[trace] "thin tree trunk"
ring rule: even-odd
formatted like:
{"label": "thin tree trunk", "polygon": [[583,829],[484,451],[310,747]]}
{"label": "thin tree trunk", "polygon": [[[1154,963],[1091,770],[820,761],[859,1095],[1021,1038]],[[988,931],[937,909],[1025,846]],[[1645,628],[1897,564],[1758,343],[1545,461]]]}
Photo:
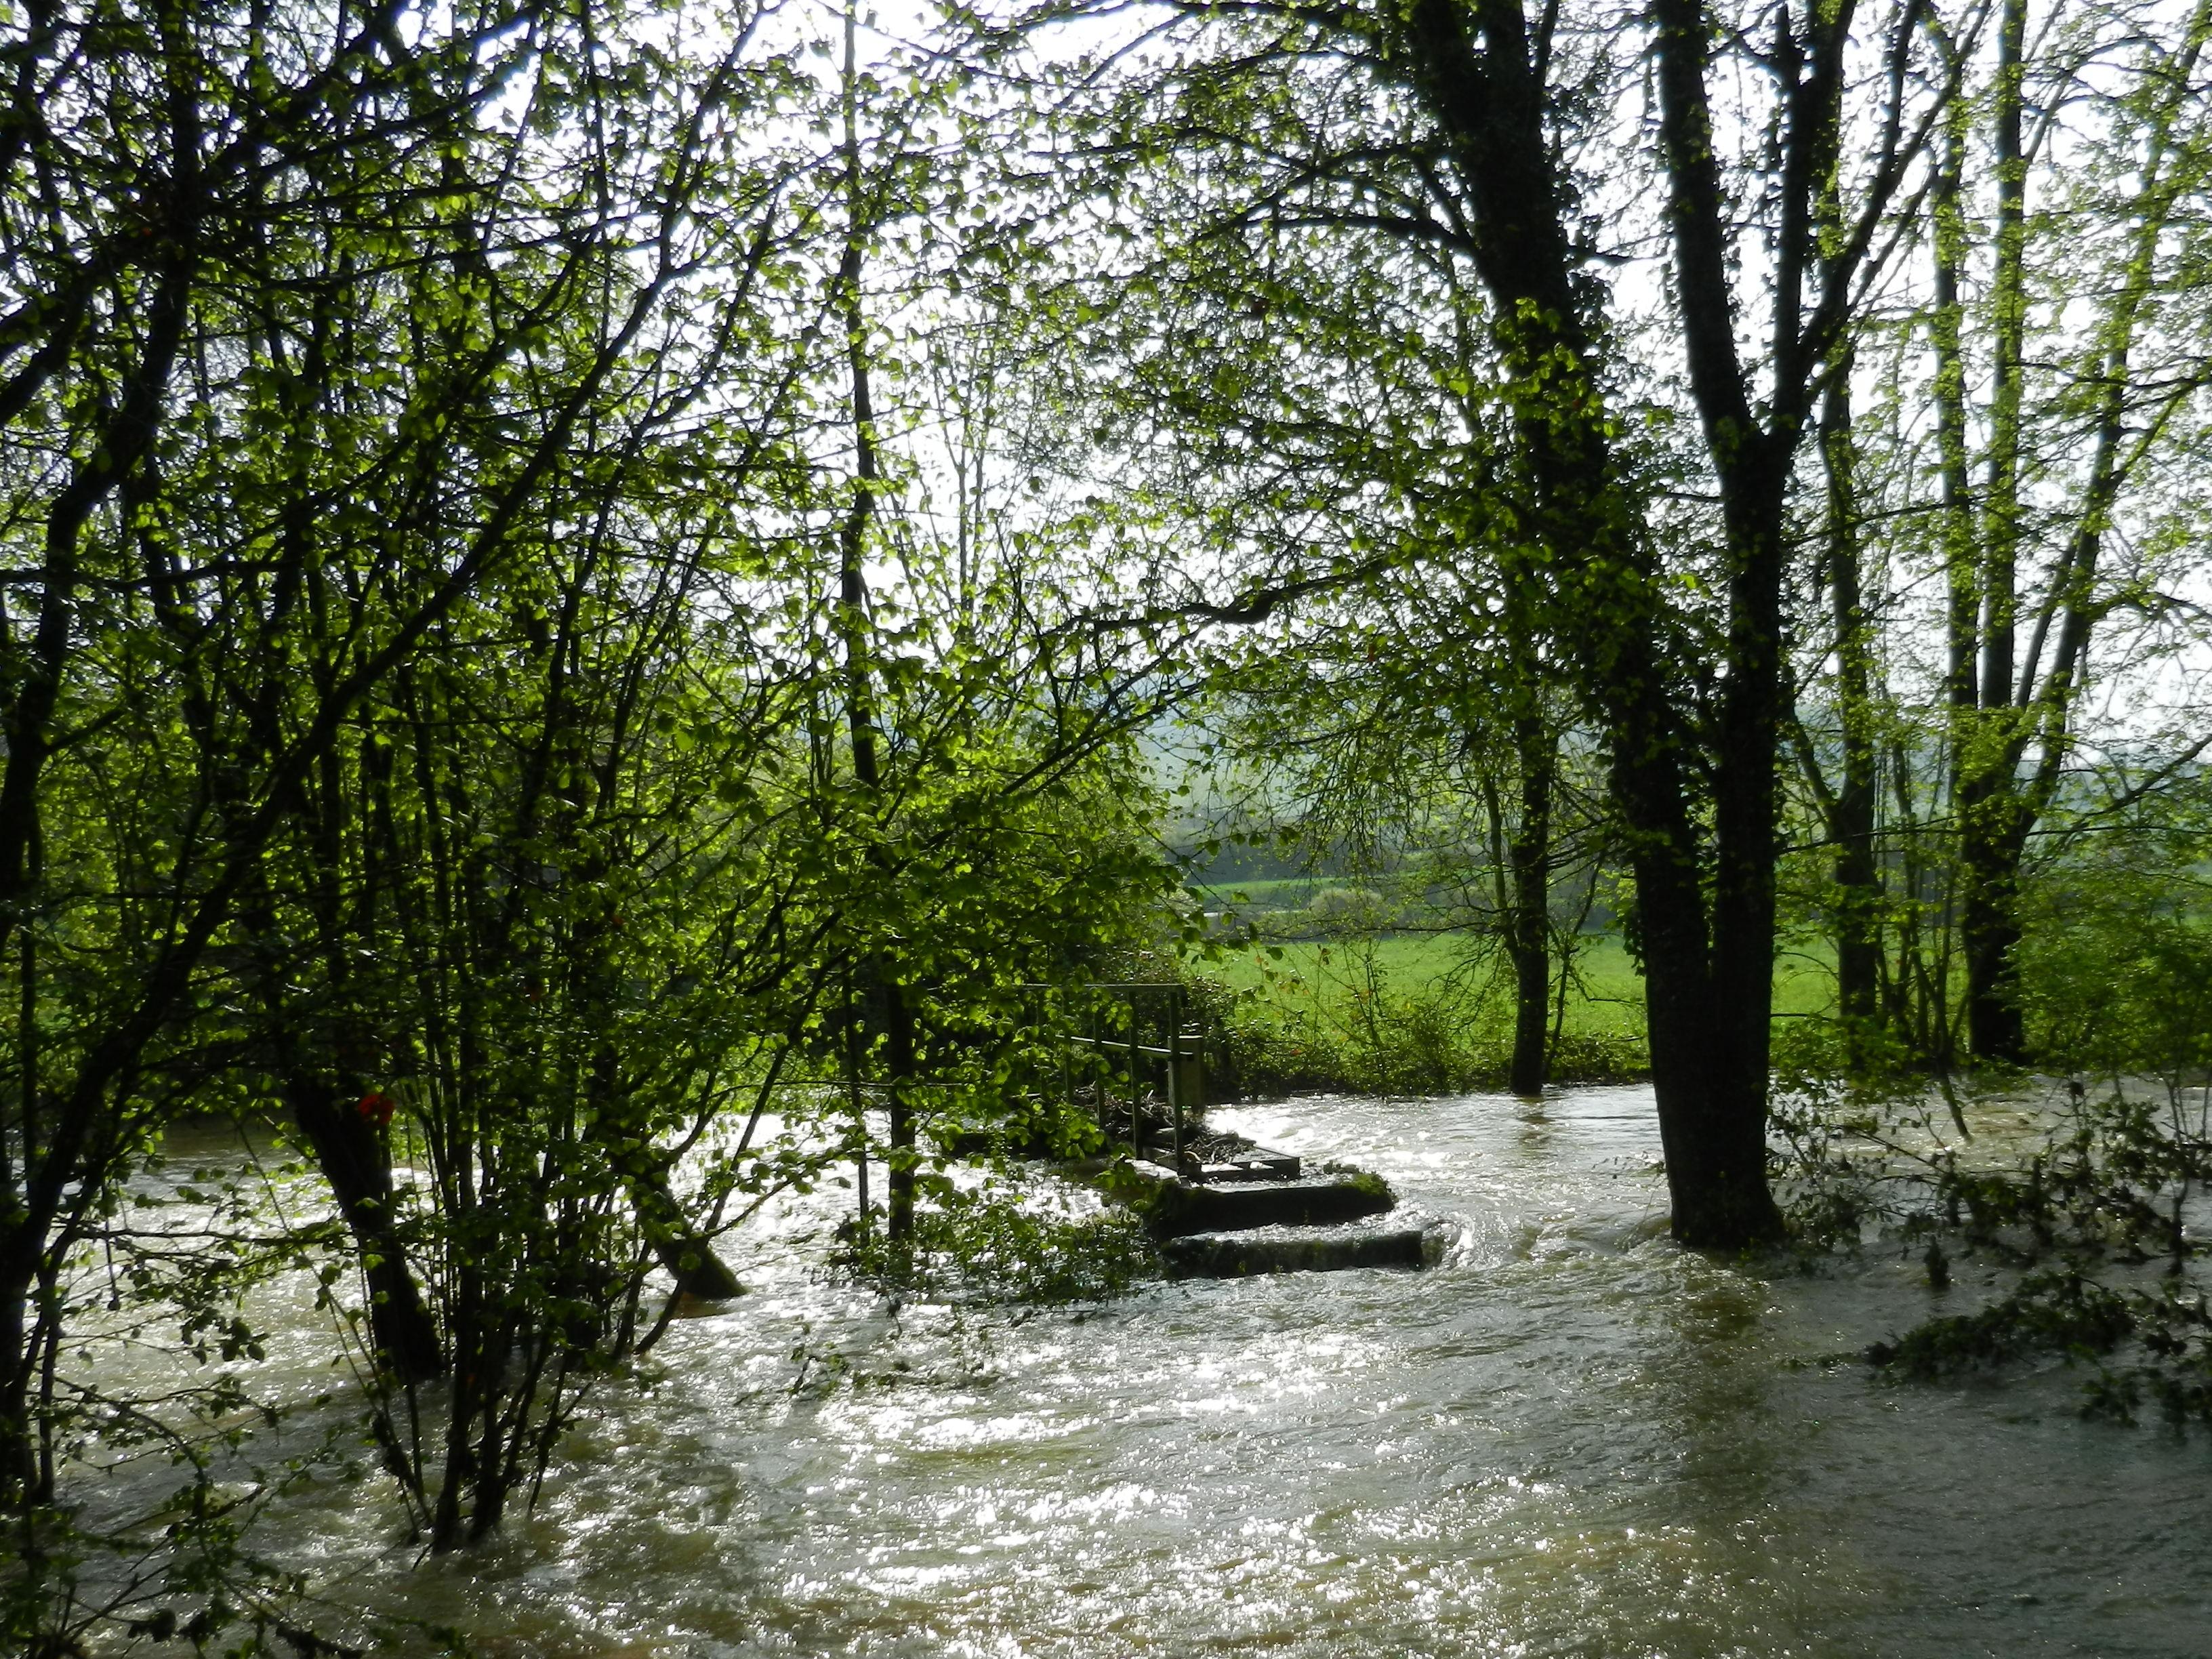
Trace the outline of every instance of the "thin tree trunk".
{"label": "thin tree trunk", "polygon": [[1516,977],[1516,1030],[1508,1083],[1512,1093],[1525,1097],[1540,1097],[1548,1079],[1550,975],[1549,927],[1552,810],[1556,756],[1552,733],[1539,714],[1526,714],[1516,722],[1516,746],[1521,787],[1520,813],[1508,848],[1513,881],[1510,939]]}
{"label": "thin tree trunk", "polygon": [[602,1042],[592,1058],[591,1096],[592,1115],[588,1138],[598,1142],[619,1173],[645,1240],[680,1294],[707,1301],[727,1300],[744,1294],[744,1286],[708,1237],[700,1232],[669,1186],[669,1156],[656,1148],[638,1121],[621,1074],[619,1060],[612,1047]]}
{"label": "thin tree trunk", "polygon": [[2021,414],[2024,383],[2027,164],[2022,138],[2027,0],[2005,0],[2000,13],[1993,119],[1998,204],[1992,277],[1993,353],[1988,483],[1982,518],[1978,670],[1974,720],[1963,749],[1957,796],[1961,870],[1960,935],[1966,975],[1966,1011],[1970,1051],[1982,1060],[2015,1063],[2023,1057],[2026,1031],[2008,973],[2017,941],[2018,854],[2027,826],[2019,821],[2013,690],[2016,665],[2017,567],[2021,535]]}
{"label": "thin tree trunk", "polygon": [[1843,779],[1830,812],[1830,836],[1834,845],[1835,921],[1838,1008],[1856,1046],[1879,1017],[1882,958],[1881,929],[1884,900],[1875,850],[1877,779],[1870,622],[1864,605],[1856,518],[1856,459],[1847,374],[1840,372],[1824,400],[1820,436],[1828,490],[1826,549],[1837,654],[1837,704],[1843,743]]}
{"label": "thin tree trunk", "polygon": [[[854,497],[841,536],[840,609],[847,654],[848,719],[855,781],[870,797],[880,799],[872,652],[868,649],[869,603],[864,562],[880,477],[861,286],[867,225],[854,100],[857,84],[856,18],[848,7],[845,21],[844,86],[847,239],[838,280],[850,378],[855,463]],[[915,1187],[915,1134],[908,1089],[915,1064],[913,1012],[895,969],[880,954],[872,957],[868,971],[880,1000],[886,1031],[884,1087],[889,1122],[885,1152],[886,1233],[890,1244],[903,1247],[912,1235]]]}
{"label": "thin tree trunk", "polygon": [[[1929,201],[1933,221],[1934,291],[1929,327],[1935,368],[1933,386],[1941,488],[1941,533],[1947,588],[1945,702],[1949,728],[1946,766],[1954,843],[1962,847],[1967,780],[1973,770],[1978,690],[1981,574],[1977,553],[1978,530],[1970,474],[1962,280],[1969,251],[1963,195],[1969,112],[1962,99],[1947,120]],[[1953,1035],[1946,994],[1952,928],[1966,881],[1963,857],[1955,863],[1942,908],[1942,925],[1931,942],[1940,959],[1932,972],[1924,962],[1915,962],[1918,1010],[1912,1033],[1917,1048],[1941,1065],[1952,1063]]]}
{"label": "thin tree trunk", "polygon": [[[78,607],[83,537],[97,510],[154,450],[167,386],[183,341],[187,305],[198,270],[198,216],[203,210],[197,70],[179,13],[163,15],[161,29],[173,167],[161,234],[167,246],[146,313],[146,338],[137,362],[123,379],[118,404],[46,510],[36,626],[19,672],[0,711],[6,761],[0,768],[0,947],[18,927],[27,933],[40,878],[34,853],[44,830],[42,782],[69,670],[81,647]],[[53,1135],[35,1152],[30,1113],[39,1097],[27,1093],[20,1171],[0,1193],[0,1498],[36,1498],[38,1480],[33,1382],[38,1358],[30,1300],[52,1243],[48,1234],[67,1192],[88,1173],[82,1164],[96,1101],[154,1034],[143,1001],[128,1029],[112,1030],[85,1059],[71,1089],[59,1091]],[[159,1001],[161,1014],[182,985],[173,967]]]}
{"label": "thin tree trunk", "polygon": [[38,1472],[29,1384],[33,1364],[30,1346],[29,1297],[34,1275],[14,1270],[11,1263],[9,1271],[0,1272],[0,1493],[13,1497],[35,1496]]}

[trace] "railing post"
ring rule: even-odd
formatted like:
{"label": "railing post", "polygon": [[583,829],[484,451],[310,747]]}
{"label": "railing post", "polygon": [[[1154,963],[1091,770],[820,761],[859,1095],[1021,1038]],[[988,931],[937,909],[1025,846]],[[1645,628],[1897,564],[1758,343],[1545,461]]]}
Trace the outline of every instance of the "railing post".
{"label": "railing post", "polygon": [[1055,1115],[1063,1103],[1071,1109],[1074,1100],[1073,1075],[1070,1053],[1071,1041],[1061,1035],[1060,1024],[1049,1011],[1050,1006],[1048,999],[1046,1004],[1048,1011],[1041,1023],[1056,1036],[1054,1047],[1060,1087],[1054,1104]]}
{"label": "railing post", "polygon": [[1129,1027],[1127,1073],[1129,1118],[1129,1141],[1133,1158],[1141,1155],[1139,1030],[1137,1000],[1134,992],[1129,994]]}
{"label": "railing post", "polygon": [[1185,1174],[1185,1143],[1184,1104],[1182,1097],[1182,1014],[1181,989],[1179,986],[1170,994],[1167,1077],[1167,1091],[1171,1116],[1174,1168],[1179,1179]]}
{"label": "railing post", "polygon": [[1109,1069],[1105,1062],[1103,1029],[1103,1018],[1098,1003],[1094,998],[1091,1010],[1091,1050],[1094,1066],[1096,1118],[1103,1138],[1110,1145],[1111,1131],[1107,1108],[1108,1093],[1107,1080]]}
{"label": "railing post", "polygon": [[866,1245],[870,1229],[867,1133],[863,1093],[860,1077],[861,1048],[857,1006],[849,968],[844,976],[844,1018],[849,1105],[854,1116],[855,1140],[854,1158],[858,1212],[855,1236],[863,1248]]}

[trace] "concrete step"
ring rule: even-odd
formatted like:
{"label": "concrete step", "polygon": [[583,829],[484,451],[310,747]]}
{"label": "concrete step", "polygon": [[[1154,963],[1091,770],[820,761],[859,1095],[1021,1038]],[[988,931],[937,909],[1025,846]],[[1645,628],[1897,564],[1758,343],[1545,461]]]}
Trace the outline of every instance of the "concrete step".
{"label": "concrete step", "polygon": [[1371,1176],[1312,1173],[1292,1179],[1204,1184],[1181,1180],[1164,1166],[1140,1161],[1121,1166],[1144,1183],[1142,1191],[1115,1194],[1142,1210],[1151,1235],[1162,1240],[1200,1233],[1239,1231],[1272,1226],[1324,1226],[1357,1221],[1389,1212],[1396,1200],[1385,1184]]}
{"label": "concrete step", "polygon": [[1427,1237],[1419,1228],[1309,1227],[1297,1226],[1226,1233],[1200,1233],[1171,1238],[1160,1249],[1170,1277],[1226,1279],[1279,1273],[1340,1271],[1361,1268],[1419,1268],[1429,1262]]}

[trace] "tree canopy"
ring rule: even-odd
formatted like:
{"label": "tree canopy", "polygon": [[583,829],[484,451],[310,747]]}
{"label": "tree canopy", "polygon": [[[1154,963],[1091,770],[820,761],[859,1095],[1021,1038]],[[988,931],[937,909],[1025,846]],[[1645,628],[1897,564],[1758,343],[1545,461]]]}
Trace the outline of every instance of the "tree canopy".
{"label": "tree canopy", "polygon": [[[1504,965],[1516,1091],[1540,1092],[1601,880],[1636,963],[1675,1237],[1731,1250],[1784,1237],[1769,1178],[1778,950],[1815,939],[1835,965],[1824,1054],[1841,1074],[2026,1064],[2154,1069],[2193,1048],[2206,754],[2209,6],[2098,0],[1593,6],[1504,0],[951,6],[898,21],[750,4],[34,2],[0,19],[11,100],[0,136],[0,1485],[23,1565],[5,1592],[9,1634],[47,1652],[137,1618],[199,1550],[209,1626],[281,1632],[225,1528],[73,1530],[68,1471],[131,1412],[71,1370],[80,1338],[179,1328],[188,1353],[250,1352],[242,1287],[282,1271],[316,1273],[385,1467],[433,1550],[486,1536],[527,1500],[585,1393],[651,1348],[683,1296],[729,1295],[731,1243],[770,1193],[874,1165],[896,1255],[964,1129],[1086,1148],[1035,1009],[1041,990],[1183,974],[1206,939],[1158,748],[1178,717],[1288,803],[1295,846],[1391,872]],[[285,1137],[329,1199],[327,1218],[185,1261],[127,1218],[172,1128],[217,1114]],[[230,1382],[185,1389],[202,1429],[131,1417],[207,1483],[198,1437],[241,1398]],[[86,1273],[95,1252],[132,1286],[113,1308]]]}

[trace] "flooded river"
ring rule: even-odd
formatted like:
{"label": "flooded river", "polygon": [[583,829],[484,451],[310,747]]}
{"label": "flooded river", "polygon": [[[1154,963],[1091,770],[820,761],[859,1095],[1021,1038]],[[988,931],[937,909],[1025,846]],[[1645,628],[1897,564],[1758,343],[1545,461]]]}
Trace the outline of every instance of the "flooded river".
{"label": "flooded river", "polygon": [[1890,1257],[1813,1276],[1716,1264],[1668,1243],[1647,1091],[1580,1090],[1537,1109],[1496,1097],[1418,1102],[1316,1099],[1216,1114],[1266,1144],[1374,1167],[1454,1239],[1441,1268],[1156,1285],[1106,1308],[1015,1315],[884,1305],[818,1278],[838,1192],[790,1201],[732,1254],[753,1292],[720,1314],[681,1322],[659,1351],[656,1385],[599,1395],[535,1514],[482,1559],[416,1566],[372,1480],[307,1498],[288,1511],[281,1553],[337,1603],[372,1603],[467,1629],[484,1652],[509,1655],[1279,1656],[2195,1656],[2212,1650],[2212,1589],[2203,1566],[2212,1494],[2212,1443],[2078,1420],[2075,1377],[2060,1369],[1983,1389],[1892,1388],[1837,1356],[1940,1306],[1964,1311],[1987,1291],[1971,1261],[1939,1303],[1912,1264]]}

